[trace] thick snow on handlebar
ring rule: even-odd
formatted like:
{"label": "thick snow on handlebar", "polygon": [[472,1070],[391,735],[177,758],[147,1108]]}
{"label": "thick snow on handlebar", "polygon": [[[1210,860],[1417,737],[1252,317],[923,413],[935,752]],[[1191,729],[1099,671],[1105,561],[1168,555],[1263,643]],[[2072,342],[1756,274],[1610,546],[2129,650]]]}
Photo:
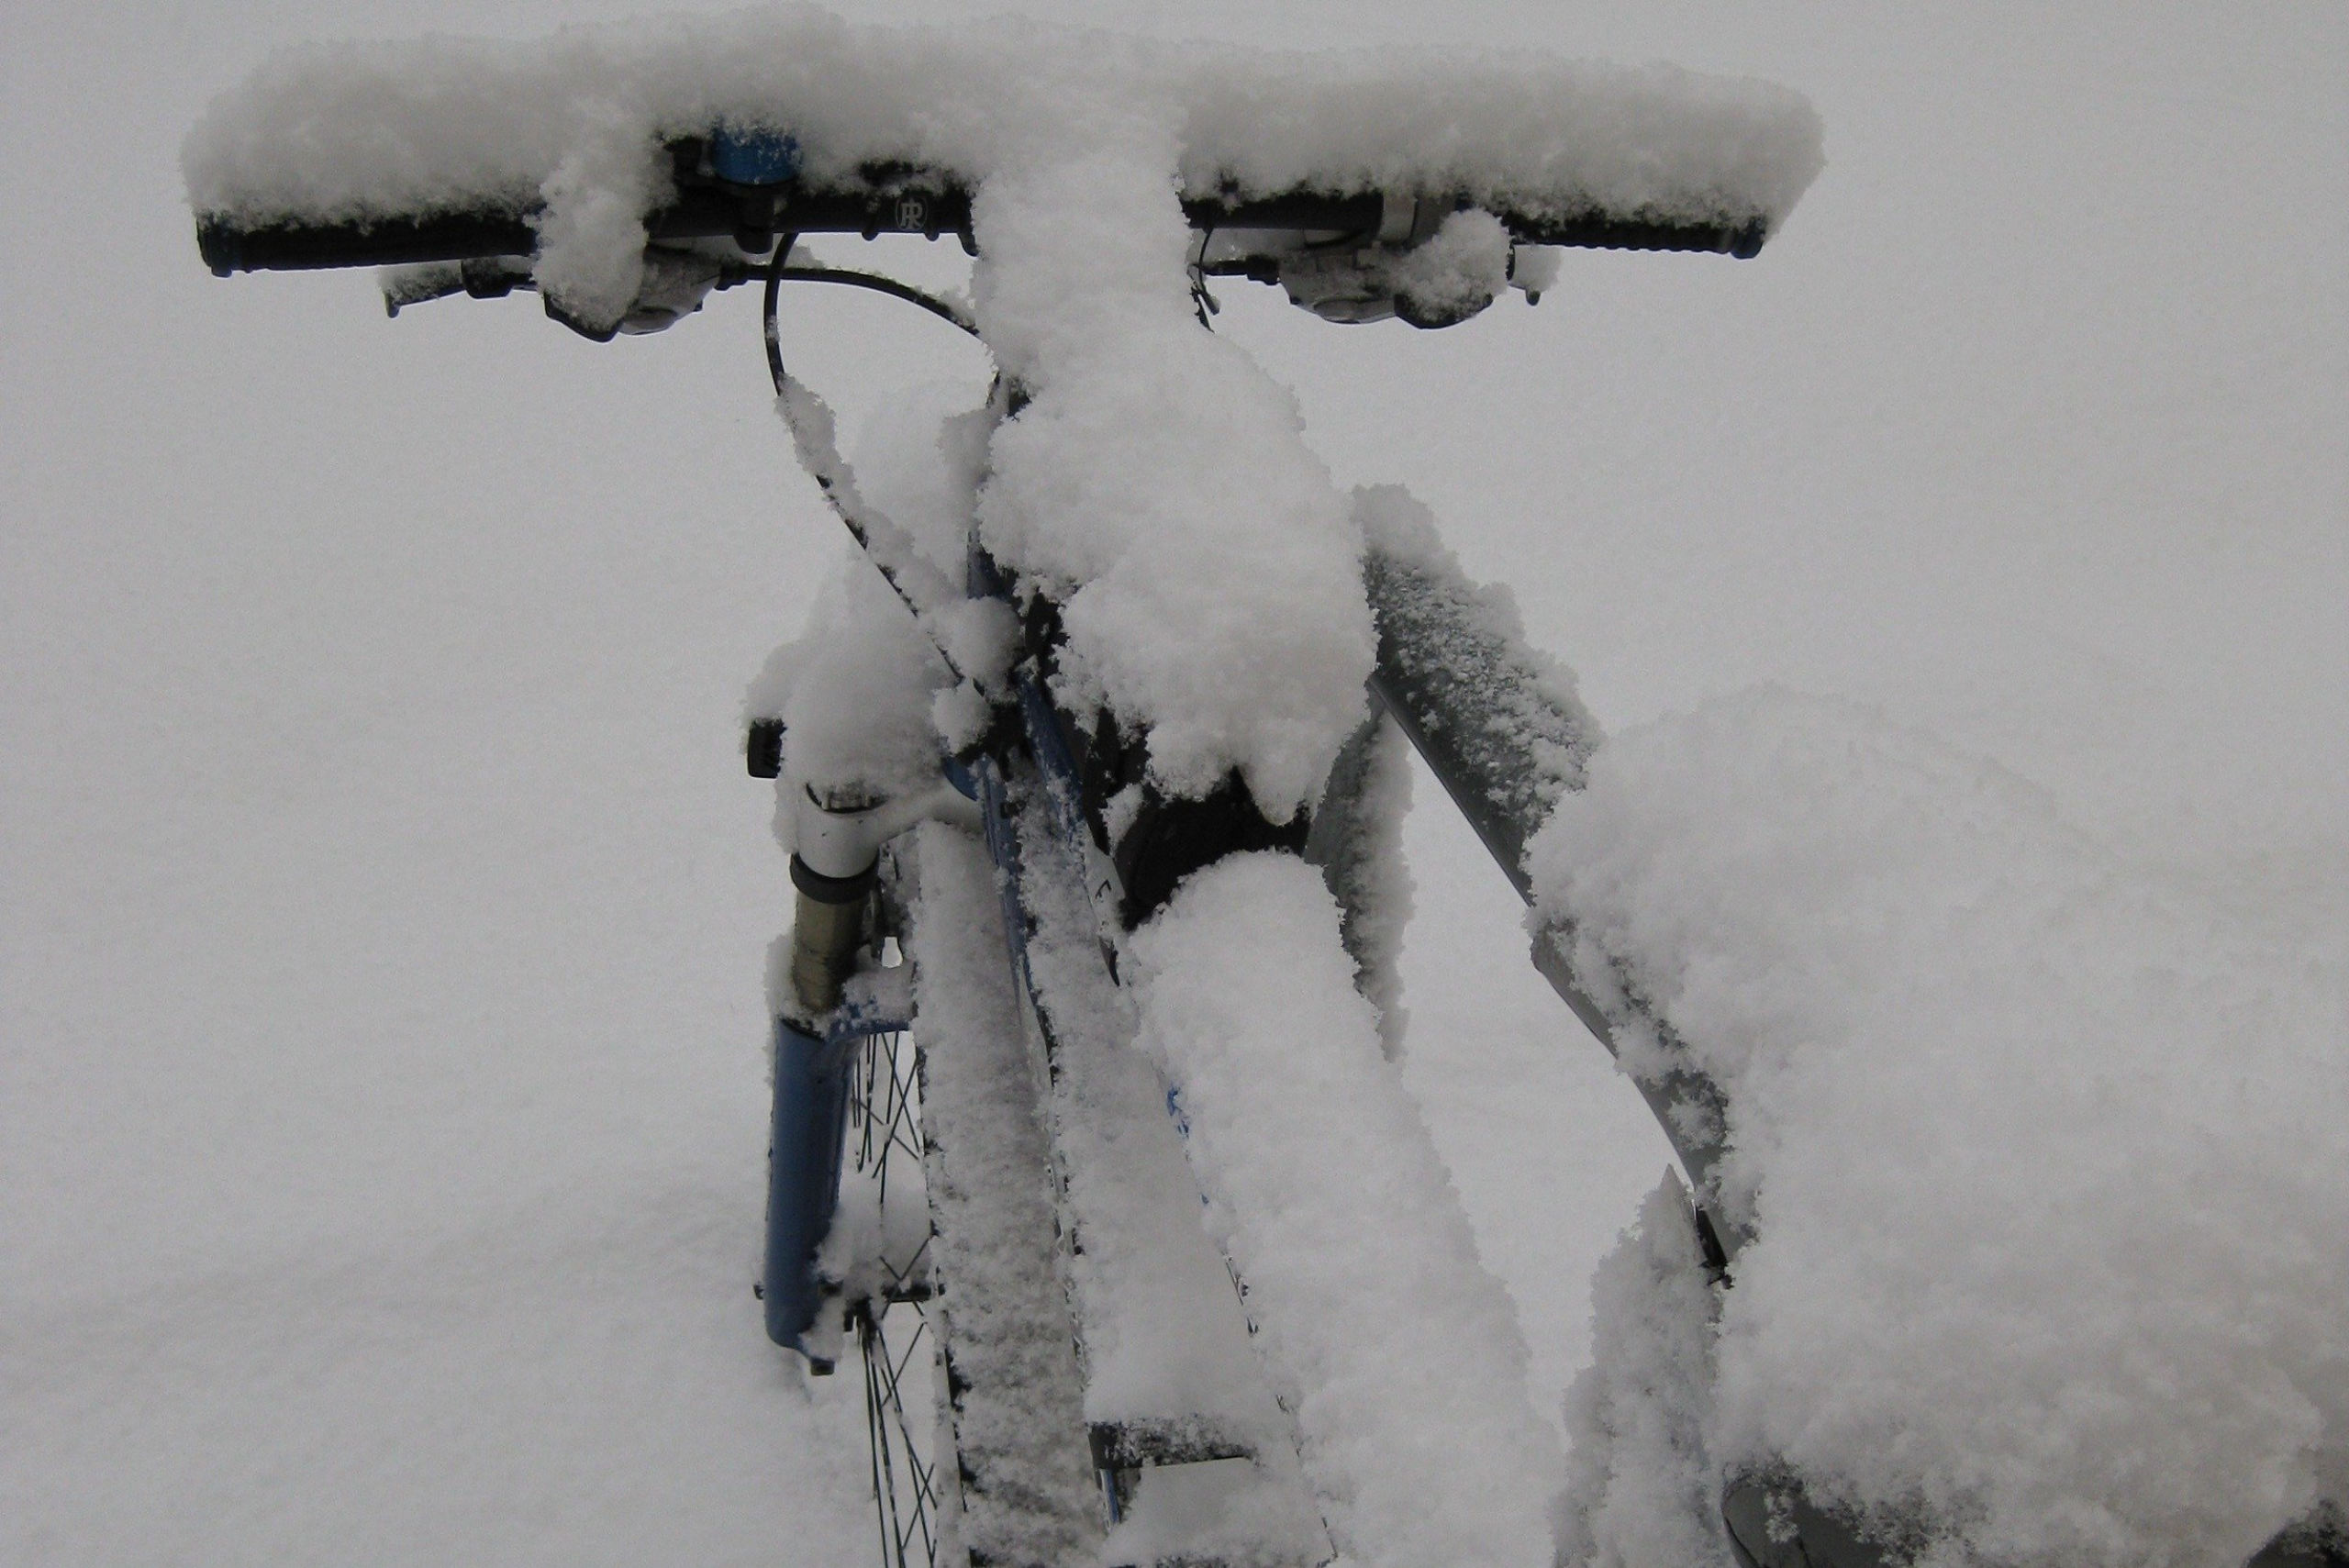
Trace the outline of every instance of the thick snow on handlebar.
{"label": "thick snow on handlebar", "polygon": [[218,272],[527,258],[537,284],[567,317],[607,329],[625,316],[647,245],[731,239],[757,255],[782,233],[950,233],[986,247],[993,185],[1058,125],[1083,124],[1099,106],[1148,117],[1184,220],[1196,233],[1288,231],[1403,247],[1426,239],[1455,210],[1483,209],[1520,242],[1752,253],[1784,220],[1821,165],[1820,122],[1800,95],[1766,83],[1704,77],[1686,71],[1453,51],[1277,54],[1000,26],[901,30],[849,27],[814,11],[774,11],[630,28],[572,29],[536,46],[456,40],[317,47],[273,56],[244,86],[215,102],[183,152],[204,259]]}

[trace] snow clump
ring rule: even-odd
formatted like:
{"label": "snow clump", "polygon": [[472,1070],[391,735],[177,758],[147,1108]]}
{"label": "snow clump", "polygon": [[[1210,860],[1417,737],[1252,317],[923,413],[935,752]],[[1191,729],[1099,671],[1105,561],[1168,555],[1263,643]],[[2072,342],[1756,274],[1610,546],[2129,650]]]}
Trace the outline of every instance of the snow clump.
{"label": "snow clump", "polygon": [[1575,1568],[1641,1568],[1720,1563],[1730,1557],[1720,1525],[1720,1485],[1704,1440],[1711,1407],[1714,1299],[1686,1195],[1676,1173],[1670,1173],[1642,1205],[1637,1221],[1599,1265],[1592,1283],[1592,1364],[1580,1371],[1566,1394],[1565,1418],[1571,1447],[1558,1529],[1560,1561]]}
{"label": "snow clump", "polygon": [[1230,341],[1199,331],[1190,311],[1186,259],[1191,236],[1171,178],[1182,120],[1173,98],[1079,80],[1040,100],[1083,109],[1019,139],[978,195],[974,216],[982,260],[974,284],[979,326],[1005,373],[1033,390],[1032,401],[996,433],[979,510],[980,539],[1030,587],[1060,602],[1066,636],[1055,695],[1085,722],[1105,703],[1129,730],[1146,735],[1152,773],[1173,795],[1203,795],[1237,766],[1266,815],[1284,820],[1315,795],[1339,749],[1359,722],[1375,643],[1359,575],[1360,535],[1326,468],[1305,446],[1296,401]]}
{"label": "snow clump", "polygon": [[1144,1047],[1167,1074],[1187,1124],[1189,1158],[1208,1200],[1207,1225],[1237,1270],[1270,1363],[1281,1371],[1304,1443],[1304,1460],[1346,1559],[1368,1568],[1547,1568],[1554,1552],[1545,1507],[1562,1464],[1553,1436],[1529,1401],[1525,1345],[1507,1293],[1481,1263],[1466,1218],[1418,1109],[1382,1051],[1376,1014],[1359,992],[1339,938],[1339,909],[1317,873],[1293,855],[1260,852],[1231,856],[1194,875],[1131,943]]}
{"label": "snow clump", "polygon": [[2240,1564],[2277,1529],[2349,1485],[2349,956],[2327,941],[2287,951],[2185,889],[2151,879],[2067,823],[2034,786],[1858,707],[1765,687],[1621,735],[1602,748],[1530,851],[1541,918],[1573,923],[1576,975],[1618,1018],[1627,1070],[1659,1066],[1657,1043],[1630,1024],[1622,975],[1728,1094],[1730,1146],[1722,1187],[1758,1224],[1723,1298],[1709,1444],[1722,1466],[1789,1462],[1821,1499],[1953,1532],[1976,1557],[2015,1564]]}
{"label": "snow clump", "polygon": [[829,799],[859,795],[876,801],[918,791],[937,782],[941,751],[931,719],[932,695],[953,684],[946,667],[912,617],[869,561],[852,548],[841,552],[837,569],[818,591],[804,633],[772,652],[745,696],[746,719],[780,719],[785,725],[785,767],[779,782],[778,832],[788,848],[791,804],[805,789]]}
{"label": "snow clump", "polygon": [[1510,277],[1511,242],[1505,226],[1489,213],[1473,210],[1452,214],[1426,243],[1407,252],[1395,270],[1394,282],[1414,313],[1422,319],[1441,321],[1463,318],[1487,306],[1507,286]]}

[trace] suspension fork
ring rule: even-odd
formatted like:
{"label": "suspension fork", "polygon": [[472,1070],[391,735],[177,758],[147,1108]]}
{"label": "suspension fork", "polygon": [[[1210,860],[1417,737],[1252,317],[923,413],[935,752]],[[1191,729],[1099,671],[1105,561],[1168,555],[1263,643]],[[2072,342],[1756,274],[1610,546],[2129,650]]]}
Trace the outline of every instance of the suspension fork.
{"label": "suspension fork", "polygon": [[768,1195],[761,1293],[766,1331],[773,1342],[805,1355],[812,1373],[829,1374],[837,1357],[832,1334],[818,1330],[827,1295],[818,1266],[818,1255],[834,1218],[849,1106],[850,1067],[858,1042],[877,1026],[843,1006],[845,992],[868,946],[880,846],[924,819],[960,820],[976,827],[976,806],[943,781],[927,792],[884,804],[839,792],[821,798],[809,787],[796,805],[790,875],[795,888],[795,913],[784,1002],[774,1024],[774,1072]]}

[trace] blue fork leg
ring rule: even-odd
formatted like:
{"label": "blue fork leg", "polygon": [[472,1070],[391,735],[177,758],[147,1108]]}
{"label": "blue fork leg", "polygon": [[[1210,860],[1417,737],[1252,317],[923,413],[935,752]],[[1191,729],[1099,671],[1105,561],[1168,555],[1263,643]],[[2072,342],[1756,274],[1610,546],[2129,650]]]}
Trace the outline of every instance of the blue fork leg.
{"label": "blue fork leg", "polygon": [[821,1040],[779,1017],[775,1023],[774,1095],[763,1296],[766,1332],[777,1345],[809,1354],[804,1337],[815,1322],[820,1302],[816,1254],[832,1221],[841,1167],[849,1094],[848,1052],[841,1044]]}

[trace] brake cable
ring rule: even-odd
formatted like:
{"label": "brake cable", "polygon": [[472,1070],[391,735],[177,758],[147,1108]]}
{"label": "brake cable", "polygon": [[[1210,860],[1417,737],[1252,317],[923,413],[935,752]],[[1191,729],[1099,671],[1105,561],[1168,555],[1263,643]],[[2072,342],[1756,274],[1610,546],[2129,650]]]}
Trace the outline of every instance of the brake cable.
{"label": "brake cable", "polygon": [[765,266],[721,276],[718,285],[721,289],[757,277],[764,281],[763,318],[766,324],[771,373],[779,378],[783,373],[774,326],[781,281],[826,283],[864,288],[914,304],[974,338],[980,337],[978,327],[959,305],[885,274],[852,269],[817,265],[791,266],[785,261],[798,236],[786,233],[778,239],[773,260]]}
{"label": "brake cable", "polygon": [[968,678],[940,636],[932,617],[966,598],[920,550],[902,527],[866,502],[857,486],[853,471],[838,451],[832,412],[818,395],[789,373],[783,361],[777,313],[781,284],[785,279],[841,284],[868,288],[916,304],[976,337],[976,326],[955,306],[893,278],[844,269],[788,266],[786,259],[797,236],[780,236],[771,262],[766,266],[762,317],[766,357],[779,407],[802,465],[814,477],[827,502],[926,634],[947,668],[958,681]]}

